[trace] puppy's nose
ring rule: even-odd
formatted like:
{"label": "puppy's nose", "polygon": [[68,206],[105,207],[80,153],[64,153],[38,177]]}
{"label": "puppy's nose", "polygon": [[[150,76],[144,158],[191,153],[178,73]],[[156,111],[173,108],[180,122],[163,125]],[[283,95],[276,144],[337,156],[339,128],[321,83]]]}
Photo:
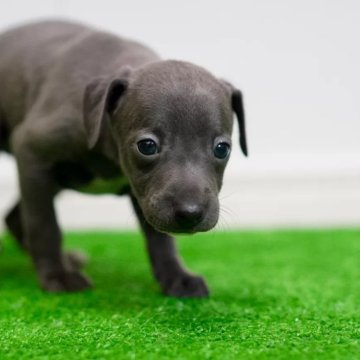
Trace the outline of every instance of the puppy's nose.
{"label": "puppy's nose", "polygon": [[200,223],[203,218],[204,214],[204,212],[201,206],[197,204],[191,203],[186,203],[179,205],[175,210],[175,220],[180,227],[186,228],[190,228]]}

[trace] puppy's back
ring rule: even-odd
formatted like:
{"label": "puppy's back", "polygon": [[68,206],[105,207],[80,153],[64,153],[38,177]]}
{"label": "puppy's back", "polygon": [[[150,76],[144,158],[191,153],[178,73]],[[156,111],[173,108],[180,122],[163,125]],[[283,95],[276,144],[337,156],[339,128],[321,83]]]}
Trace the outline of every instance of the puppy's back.
{"label": "puppy's back", "polygon": [[158,59],[156,54],[141,44],[123,39],[117,36],[79,24],[63,21],[47,21],[21,26],[7,31],[0,35],[0,81],[2,85],[2,91],[0,91],[0,113],[4,113],[2,121],[6,121],[10,130],[22,121],[30,106],[36,102],[40,96],[50,96],[55,107],[70,101],[76,108],[80,106],[82,94],[84,87],[91,79],[111,73],[115,73],[118,68],[128,65],[134,67],[140,66],[144,63]]}

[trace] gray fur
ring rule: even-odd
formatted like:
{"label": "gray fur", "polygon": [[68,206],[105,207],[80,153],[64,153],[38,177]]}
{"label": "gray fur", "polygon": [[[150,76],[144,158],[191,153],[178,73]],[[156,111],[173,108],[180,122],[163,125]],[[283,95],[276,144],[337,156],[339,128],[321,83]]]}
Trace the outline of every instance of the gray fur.
{"label": "gray fur", "polygon": [[[168,233],[207,231],[215,226],[219,215],[218,197],[227,160],[215,158],[213,151],[215,145],[220,142],[231,143],[234,110],[237,114],[241,131],[241,145],[243,152],[247,153],[241,94],[229,84],[219,80],[200,67],[181,61],[163,61],[151,50],[141,44],[77,24],[62,22],[44,22],[16,28],[0,35],[0,148],[15,155],[18,168],[21,198],[6,218],[7,227],[32,257],[42,288],[48,291],[76,291],[90,287],[90,281],[78,270],[81,263],[73,254],[63,254],[61,247],[61,232],[57,223],[53,202],[60,190],[68,188],[86,191],[96,186],[102,192],[130,195],[146,239],[153,271],[164,293],[168,295],[190,297],[207,296],[208,289],[203,279],[186,271],[177,256],[174,240]],[[136,145],[143,139],[153,139],[158,145],[159,152],[150,156],[143,155]]]}

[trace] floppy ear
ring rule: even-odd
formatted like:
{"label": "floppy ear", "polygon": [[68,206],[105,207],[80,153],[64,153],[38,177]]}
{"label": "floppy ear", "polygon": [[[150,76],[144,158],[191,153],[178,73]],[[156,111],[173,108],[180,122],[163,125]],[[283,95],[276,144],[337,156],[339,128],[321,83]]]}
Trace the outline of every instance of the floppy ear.
{"label": "floppy ear", "polygon": [[242,151],[245,156],[248,156],[247,142],[246,138],[245,117],[242,98],[242,93],[237,89],[233,89],[231,97],[232,107],[237,117],[239,127],[240,139],[240,146]]}
{"label": "floppy ear", "polygon": [[244,155],[248,157],[248,153],[246,136],[245,117],[243,105],[242,95],[241,91],[237,89],[230,83],[224,80],[221,80],[225,87],[227,92],[230,92],[231,100],[231,105],[233,110],[236,115],[238,121],[240,138],[240,147]]}
{"label": "floppy ear", "polygon": [[86,86],[83,101],[83,108],[84,124],[87,136],[89,150],[92,149],[97,143],[106,126],[107,117],[113,113],[116,109],[122,96],[126,90],[128,85],[128,80],[125,78],[116,78],[111,80],[104,78],[99,78],[92,81]]}

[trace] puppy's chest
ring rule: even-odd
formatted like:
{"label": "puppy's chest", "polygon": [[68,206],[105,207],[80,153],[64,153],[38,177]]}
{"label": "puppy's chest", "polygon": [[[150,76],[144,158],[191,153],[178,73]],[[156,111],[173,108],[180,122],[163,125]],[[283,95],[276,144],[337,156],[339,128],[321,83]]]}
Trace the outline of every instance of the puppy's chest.
{"label": "puppy's chest", "polygon": [[111,194],[122,195],[130,192],[129,182],[118,165],[104,157],[99,156],[95,156],[80,162],[64,162],[56,164],[54,168],[54,174],[58,184],[63,188],[70,189],[89,194]]}

